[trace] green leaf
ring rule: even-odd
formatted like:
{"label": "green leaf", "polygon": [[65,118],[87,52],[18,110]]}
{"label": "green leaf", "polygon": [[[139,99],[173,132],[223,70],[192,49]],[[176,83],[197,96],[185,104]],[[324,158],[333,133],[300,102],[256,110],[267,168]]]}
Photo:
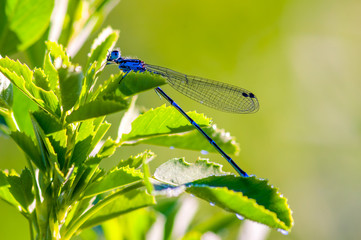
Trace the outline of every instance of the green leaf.
{"label": "green leaf", "polygon": [[135,156],[131,156],[126,160],[121,160],[117,166],[120,167],[128,166],[132,168],[139,168],[144,162],[147,163],[154,159],[155,155],[154,153],[149,150],[147,150]]}
{"label": "green leaf", "polygon": [[107,174],[99,179],[97,181],[90,184],[85,191],[84,196],[85,197],[91,197],[102,193],[120,188],[132,183],[143,180],[143,174],[138,170],[132,169],[134,168],[125,167],[123,168],[116,168],[111,171]]}
{"label": "green leaf", "polygon": [[1,73],[0,74],[0,107],[4,107],[8,109],[12,106],[13,102],[13,86],[9,80]]}
{"label": "green leaf", "polygon": [[57,160],[61,169],[63,169],[65,162],[65,157],[67,149],[67,142],[68,136],[65,129],[63,129],[63,130],[51,133],[48,136],[48,138],[55,151],[57,155]]}
{"label": "green leaf", "polygon": [[131,96],[150,89],[157,87],[166,83],[166,80],[162,77],[158,75],[152,74],[148,72],[140,73],[135,72],[131,72],[123,79],[124,74],[121,71],[119,74],[113,75],[107,80],[97,89],[91,99],[99,98],[113,100],[121,99],[127,97]]}
{"label": "green leaf", "polygon": [[59,71],[59,83],[61,96],[62,104],[64,111],[66,111],[72,108],[79,99],[79,98],[81,91],[82,86],[83,74],[80,68],[75,68],[75,69],[71,67],[72,68],[60,68]]}
{"label": "green leaf", "polygon": [[287,199],[282,196],[278,191],[278,189],[268,184],[267,180],[261,180],[254,177],[237,177],[231,175],[227,176],[214,176],[188,183],[186,191],[209,202],[213,203],[227,211],[239,214],[246,218],[266,225],[273,228],[289,231],[293,224],[293,220],[290,209],[287,203]]}
{"label": "green leaf", "polygon": [[[154,145],[169,147],[200,151],[213,152],[218,152],[204,137],[204,136],[195,129],[192,131],[186,132],[182,134],[176,134],[172,135],[141,139],[136,143],[140,143]],[[240,150],[239,144],[236,141],[234,137],[230,136],[229,132],[227,132],[223,129],[218,129],[214,124],[211,128],[202,128],[217,144],[223,150],[228,154],[238,154]]]}
{"label": "green leaf", "polygon": [[35,144],[31,138],[25,134],[21,132],[11,132],[10,136],[17,144],[27,155],[30,159],[39,169],[44,170],[45,170],[45,164],[43,163],[41,155],[39,149]]}
{"label": "green leaf", "polygon": [[81,106],[73,111],[66,119],[67,122],[70,123],[98,117],[103,116],[117,112],[125,109],[129,106],[125,100],[121,101],[116,101],[118,102],[113,101],[95,100],[96,101],[89,102]]}
{"label": "green leaf", "polygon": [[185,188],[185,191],[220,207],[227,211],[240,215],[246,218],[266,225],[273,228],[282,229],[289,231],[293,224],[293,220],[290,209],[285,198],[278,192],[278,189],[268,184],[267,180],[258,179],[255,177],[237,177],[233,175],[225,175],[218,166],[203,160],[199,160],[194,164],[189,164],[180,159],[174,159],[160,166],[156,171],[154,175],[157,179],[170,184],[168,186],[165,184],[155,187],[162,190],[167,190],[177,192],[176,186]]}
{"label": "green leaf", "polygon": [[59,109],[57,97],[55,95],[52,91],[47,91],[37,86],[33,82],[33,76],[35,79],[41,77],[39,73],[39,69],[37,70],[37,74],[33,75],[33,73],[26,65],[22,64],[18,61],[16,62],[6,57],[7,58],[0,59],[0,71],[20,90],[29,98],[35,102],[38,106],[51,113],[54,115],[58,114]]}
{"label": "green leaf", "polygon": [[69,57],[64,49],[62,45],[60,45],[57,43],[49,41],[46,42],[46,43],[49,54],[53,57],[54,61],[58,60],[58,58],[61,62],[58,64],[55,65],[59,66],[55,68],[59,68],[62,66],[70,67],[71,65],[71,63]]}
{"label": "green leaf", "polygon": [[226,173],[222,171],[222,166],[218,164],[210,162],[206,159],[198,159],[194,164],[186,163],[183,158],[177,159],[172,159],[164,163],[157,168],[153,176],[160,181],[172,184],[179,185],[194,181],[195,180],[204,178],[213,175],[223,175]]}
{"label": "green leaf", "polygon": [[[88,160],[89,155],[96,145],[104,135],[108,129],[109,129],[110,125],[106,123],[102,123],[104,117],[94,119],[90,119],[80,123],[77,133],[75,141],[75,146],[73,150],[72,157],[70,163],[74,163],[77,165],[83,163],[87,158]],[[91,161],[91,163],[86,164],[96,164],[96,162]]]}
{"label": "green leaf", "polygon": [[[139,140],[145,138],[155,137],[161,135],[181,133],[193,130],[194,126],[188,122],[185,118],[179,116],[177,110],[172,107],[167,107],[165,105],[148,111],[138,117],[132,124],[132,131],[128,134],[123,134],[121,141],[130,141]],[[201,126],[208,126],[210,123],[210,119],[205,117],[203,114],[199,114],[195,112],[188,112],[187,114],[192,118]]]}
{"label": "green leaf", "polygon": [[43,35],[50,23],[50,18],[54,5],[54,1],[42,0],[21,0],[16,1],[5,1],[5,4],[0,4],[2,11],[0,12],[3,17],[0,29],[0,44],[1,54],[8,55],[18,50],[22,51],[34,43]]}
{"label": "green leaf", "polygon": [[96,62],[97,66],[95,69],[96,71],[100,69],[101,65],[106,59],[109,50],[113,49],[114,46],[119,36],[119,31],[115,31],[110,27],[108,27],[104,29],[103,30],[94,41],[92,44],[89,58],[88,59],[86,66],[88,67],[95,62]]}
{"label": "green leaf", "polygon": [[61,123],[58,118],[56,118],[51,115],[50,115],[44,111],[40,110],[32,113],[33,116],[39,124],[43,130],[45,134],[48,134],[63,130],[63,127]]}
{"label": "green leaf", "polygon": [[20,206],[19,204],[15,199],[9,190],[10,184],[7,179],[8,175],[4,171],[0,170],[0,199],[1,199],[13,206],[19,209],[18,207]]}
{"label": "green leaf", "polygon": [[[81,227],[81,229],[97,225],[101,223],[110,219],[134,210],[155,204],[155,200],[153,196],[150,195],[144,191],[140,190],[134,190],[118,196],[110,201],[85,222]],[[101,201],[98,203],[97,204],[101,203]]]}
{"label": "green leaf", "polygon": [[20,176],[13,175],[9,175],[7,178],[8,182],[9,182],[10,186],[9,190],[13,196],[21,206],[24,211],[28,213],[30,213],[35,209],[31,209],[30,206],[34,200],[34,196],[32,192],[33,182],[33,180],[30,172],[26,167],[22,172]]}

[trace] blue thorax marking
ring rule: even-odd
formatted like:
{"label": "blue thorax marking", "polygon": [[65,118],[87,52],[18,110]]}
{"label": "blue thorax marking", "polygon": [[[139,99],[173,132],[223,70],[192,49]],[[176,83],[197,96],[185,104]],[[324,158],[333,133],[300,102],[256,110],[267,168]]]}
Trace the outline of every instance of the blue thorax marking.
{"label": "blue thorax marking", "polygon": [[144,62],[138,59],[130,59],[122,58],[120,54],[120,51],[116,50],[113,50],[109,55],[107,59],[108,64],[110,63],[114,63],[118,64],[119,69],[120,69],[126,73],[131,71],[138,72],[142,72],[146,71],[146,69],[144,65]]}

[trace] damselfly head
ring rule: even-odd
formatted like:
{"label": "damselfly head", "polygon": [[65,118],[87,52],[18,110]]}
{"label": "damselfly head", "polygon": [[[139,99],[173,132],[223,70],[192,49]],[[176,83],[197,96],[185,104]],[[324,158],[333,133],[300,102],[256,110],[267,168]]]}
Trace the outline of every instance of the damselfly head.
{"label": "damselfly head", "polygon": [[120,57],[121,59],[121,54],[119,50],[113,50],[112,52],[108,53],[107,60],[108,62],[112,62],[118,60]]}

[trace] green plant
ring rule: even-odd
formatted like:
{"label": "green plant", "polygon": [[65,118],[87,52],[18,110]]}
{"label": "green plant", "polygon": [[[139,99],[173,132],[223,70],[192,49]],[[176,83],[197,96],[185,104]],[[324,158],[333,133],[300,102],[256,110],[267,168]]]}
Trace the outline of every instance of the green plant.
{"label": "green plant", "polygon": [[[44,44],[45,54],[38,56],[30,49],[42,46],[44,35],[38,34],[37,40],[25,44],[21,37],[18,44],[12,45],[2,54],[8,54],[18,50],[27,50],[31,63],[37,67],[31,69],[26,65],[6,57],[0,60],[0,131],[11,138],[24,152],[29,166],[19,174],[14,171],[0,171],[0,198],[18,209],[29,221],[31,236],[40,239],[69,239],[90,227],[102,224],[106,221],[141,208],[155,205],[157,210],[165,214],[171,225],[174,214],[167,215],[161,205],[157,205],[157,200],[171,196],[177,197],[182,193],[186,192],[220,207],[227,211],[264,224],[276,229],[291,230],[293,221],[286,199],[266,181],[255,177],[243,178],[222,171],[221,166],[204,159],[199,159],[193,164],[188,164],[182,159],[172,159],[159,166],[152,177],[147,164],[156,155],[148,150],[120,162],[109,171],[99,168],[100,162],[110,156],[118,149],[122,150],[126,146],[144,143],[185,149],[214,151],[197,131],[171,107],[163,106],[149,110],[138,116],[133,122],[128,121],[130,115],[137,115],[134,105],[134,95],[166,83],[164,78],[150,73],[130,73],[121,82],[122,72],[111,76],[100,85],[97,81],[104,66],[108,50],[114,48],[119,33],[107,27],[92,44],[85,70],[73,63],[64,48],[57,43],[48,41]],[[238,152],[238,147],[232,138],[224,137],[223,131],[211,126],[211,120],[202,114],[192,112],[188,114],[201,126],[205,128],[228,153]],[[118,111],[125,111],[116,141],[110,137],[104,138],[110,126],[104,117]],[[142,232],[147,231],[154,220],[151,213],[146,214],[148,221]],[[193,228],[185,237],[196,235],[206,229]],[[69,35],[64,26],[62,42],[68,43]],[[11,24],[6,25],[7,31],[11,30]],[[3,37],[2,42],[9,42],[8,38]],[[168,227],[166,237],[170,235]],[[131,129],[127,134],[125,128]]]}

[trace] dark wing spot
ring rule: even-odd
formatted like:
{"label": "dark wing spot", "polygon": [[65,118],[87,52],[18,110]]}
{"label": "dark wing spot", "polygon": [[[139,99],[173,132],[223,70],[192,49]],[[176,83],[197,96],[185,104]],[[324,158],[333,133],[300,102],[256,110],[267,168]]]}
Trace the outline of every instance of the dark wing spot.
{"label": "dark wing spot", "polygon": [[243,92],[242,95],[244,97],[249,97],[249,95],[247,93]]}

